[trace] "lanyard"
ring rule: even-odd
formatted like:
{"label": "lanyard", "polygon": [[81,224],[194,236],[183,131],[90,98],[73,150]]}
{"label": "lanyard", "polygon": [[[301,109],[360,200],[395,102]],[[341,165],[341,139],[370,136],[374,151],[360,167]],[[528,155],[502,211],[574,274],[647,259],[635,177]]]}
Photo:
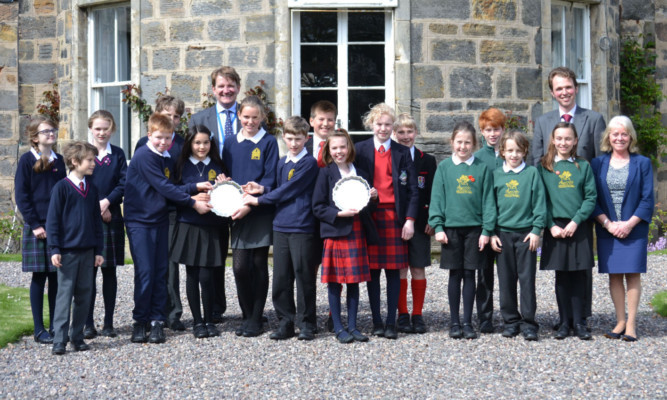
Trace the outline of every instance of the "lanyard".
{"label": "lanyard", "polygon": [[[225,134],[224,133],[224,126],[222,122],[220,115],[222,113],[217,111],[217,106],[213,106],[216,107],[216,115],[218,124],[220,156],[222,156],[222,150],[223,152]],[[230,111],[232,130],[236,119],[236,115],[232,112],[231,113]],[[235,135],[231,135],[229,136],[233,136]]]}

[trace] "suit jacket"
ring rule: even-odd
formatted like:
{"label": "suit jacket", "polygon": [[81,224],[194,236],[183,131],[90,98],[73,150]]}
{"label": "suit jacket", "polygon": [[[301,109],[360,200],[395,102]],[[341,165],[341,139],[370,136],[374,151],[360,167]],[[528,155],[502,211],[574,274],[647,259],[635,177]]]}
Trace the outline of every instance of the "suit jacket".
{"label": "suit jacket", "polygon": [[[336,163],[332,163],[320,169],[314,190],[312,202],[313,214],[321,221],[320,226],[320,234],[322,238],[346,237],[352,232],[353,224],[353,218],[339,218],[337,215],[340,210],[336,206],[332,197],[332,191],[337,182],[342,178]],[[367,244],[377,244],[379,241],[379,236],[377,230],[370,214],[375,208],[376,204],[372,199],[367,207],[361,210],[359,214],[366,237]],[[369,181],[369,174],[365,171],[355,166],[357,175]]]}
{"label": "suit jacket", "polygon": [[[577,155],[589,161],[601,154],[599,148],[602,135],[606,127],[606,123],[600,113],[577,106],[573,120],[578,136]],[[535,125],[531,151],[532,157],[532,165],[537,166],[541,158],[546,154],[551,137],[552,130],[561,120],[559,110],[557,109],[544,114],[537,118]]]}
{"label": "suit jacket", "polygon": [[[621,216],[617,216],[611,197],[607,181],[611,153],[606,153],[594,159],[591,164],[593,171],[598,193],[596,204],[592,216],[606,214],[610,221],[628,221],[633,215],[643,219],[629,234],[628,239],[647,238],[648,230],[653,213],[654,207],[653,172],[651,162],[647,157],[635,154],[630,154],[629,172],[621,209]],[[611,237],[610,233],[600,225],[596,223],[596,231],[599,237]]]}
{"label": "suit jacket", "polygon": [[[211,131],[211,135],[219,146],[221,146],[219,132],[219,128],[216,104],[210,107],[195,113],[190,119],[188,125],[189,130],[197,124],[206,126]],[[238,121],[236,131],[237,134],[242,128],[240,121]],[[236,103],[236,109],[238,110],[240,104]],[[263,123],[262,125],[266,131],[266,127]],[[222,150],[220,150],[220,156],[222,156]]]}
{"label": "suit jacket", "polygon": [[428,217],[432,185],[437,167],[436,160],[433,156],[423,152],[415,147],[414,161],[414,165],[417,177],[417,187],[419,195],[418,212],[415,224],[415,230],[423,232],[428,221]]}
{"label": "suit jacket", "polygon": [[[392,176],[395,201],[395,207],[399,222],[402,225],[408,217],[415,219],[417,218],[419,202],[419,194],[417,190],[417,178],[413,161],[408,148],[392,140],[391,147],[392,171]],[[356,158],[355,165],[366,171],[370,171],[369,185],[374,186],[375,152],[373,137],[356,144]]]}

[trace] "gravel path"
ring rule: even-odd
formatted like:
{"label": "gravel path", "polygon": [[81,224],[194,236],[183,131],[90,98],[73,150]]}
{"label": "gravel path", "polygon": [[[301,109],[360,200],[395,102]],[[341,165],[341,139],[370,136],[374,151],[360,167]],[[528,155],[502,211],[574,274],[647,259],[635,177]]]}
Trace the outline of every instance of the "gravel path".
{"label": "gravel path", "polygon": [[[0,398],[282,398],[562,398],[667,398],[667,320],[656,316],[648,305],[651,295],[667,287],[667,256],[650,256],[648,271],[643,277],[643,291],[638,320],[640,340],[634,344],[606,339],[601,335],[613,326],[614,314],[605,276],[594,275],[594,315],[590,321],[595,340],[584,342],[574,338],[556,341],[550,328],[557,315],[553,286],[553,272],[537,272],[538,321],[541,325],[539,342],[526,342],[521,337],[506,339],[500,335],[497,290],[495,296],[495,321],[497,332],[472,341],[450,339],[447,335],[449,319],[446,291],[447,272],[436,268],[427,269],[428,287],[424,316],[431,330],[425,335],[400,335],[396,341],[373,337],[369,343],[339,344],[330,333],[321,333],[312,343],[293,340],[278,342],[270,340],[267,333],[257,338],[238,338],[233,334],[240,318],[231,268],[227,268],[228,319],[221,325],[222,337],[197,340],[191,334],[192,320],[187,305],[183,280],[181,291],[186,311],[183,318],[189,331],[175,333],[167,329],[167,343],[162,345],[130,344],[133,274],[131,266],[118,268],[119,291],[115,322],[120,337],[91,339],[92,351],[51,356],[51,346],[35,344],[30,335],[0,351]],[[21,273],[19,263],[0,263],[0,282],[13,286],[29,287],[30,274]],[[359,326],[366,332],[370,331],[371,322],[365,287],[361,292]],[[318,286],[319,330],[324,332],[327,309],[325,284]],[[102,316],[101,281],[98,277],[98,296],[96,316],[99,330]],[[276,326],[276,319],[269,299],[266,310],[270,330]]]}

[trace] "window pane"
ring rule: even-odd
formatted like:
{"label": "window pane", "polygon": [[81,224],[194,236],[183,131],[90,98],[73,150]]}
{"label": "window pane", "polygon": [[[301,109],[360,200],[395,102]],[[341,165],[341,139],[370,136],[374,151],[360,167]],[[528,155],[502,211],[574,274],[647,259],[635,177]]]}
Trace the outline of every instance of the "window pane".
{"label": "window pane", "polygon": [[302,43],[313,42],[337,42],[337,13],[333,12],[303,12],[300,19],[301,25],[301,30],[300,37]]}
{"label": "window pane", "polygon": [[350,13],[348,19],[349,28],[348,29],[348,41],[352,42],[367,41],[384,41],[385,28],[384,13],[372,12],[374,13]]}
{"label": "window pane", "polygon": [[94,10],[94,55],[95,64],[94,71],[94,83],[100,83],[111,82],[115,81],[115,54],[114,47],[115,17],[115,10],[112,8]]}
{"label": "window pane", "polygon": [[564,55],[562,51],[563,45],[563,37],[562,39],[563,31],[562,20],[564,7],[560,6],[552,6],[551,15],[552,15],[551,28],[551,51],[552,67],[556,67],[565,65]]}
{"label": "window pane", "polygon": [[129,51],[130,43],[130,16],[129,7],[116,7],[117,27],[118,31],[117,36],[118,49],[117,53],[118,57],[118,81],[130,81],[130,49]]}
{"label": "window pane", "polygon": [[[130,126],[128,118],[130,114],[128,106],[121,101],[122,96],[120,87],[107,87],[103,88],[94,89],[94,97],[99,103],[93,105],[95,111],[100,109],[109,111],[113,116],[115,121],[118,126],[114,135],[112,135],[110,142],[115,145],[121,147],[121,137],[129,138],[129,132]],[[123,145],[127,146],[127,140]],[[128,149],[124,148],[127,154]]]}
{"label": "window pane", "polygon": [[361,131],[365,130],[362,121],[362,116],[370,110],[372,106],[385,101],[385,90],[349,90],[349,107],[348,111],[349,121],[348,126],[350,131]]}
{"label": "window pane", "polygon": [[348,45],[348,82],[350,86],[384,86],[385,82],[385,57],[383,45]]}
{"label": "window pane", "polygon": [[573,9],[574,15],[574,34],[572,40],[572,51],[571,49],[572,59],[570,63],[570,67],[576,74],[577,78],[584,78],[584,46],[585,42],[584,23],[584,9],[578,7]]}
{"label": "window pane", "polygon": [[322,90],[316,91],[303,90],[301,93],[301,109],[300,114],[303,118],[310,119],[310,109],[313,104],[318,101],[323,100],[327,100],[336,105],[338,101],[337,92],[333,90]]}
{"label": "window pane", "polygon": [[301,87],[335,87],[337,84],[337,50],[336,46],[319,46],[301,46]]}

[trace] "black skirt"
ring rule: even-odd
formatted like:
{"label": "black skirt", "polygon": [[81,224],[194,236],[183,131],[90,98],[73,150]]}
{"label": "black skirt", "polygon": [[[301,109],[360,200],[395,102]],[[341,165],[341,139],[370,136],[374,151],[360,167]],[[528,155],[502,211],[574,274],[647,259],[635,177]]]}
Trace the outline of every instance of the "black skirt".
{"label": "black skirt", "polygon": [[[592,222],[586,221],[580,224],[572,237],[563,239],[559,238],[554,238],[547,227],[544,231],[543,243],[540,264],[540,270],[572,271],[591,270],[594,264],[593,247],[593,237]],[[567,219],[555,218],[554,223],[563,229],[571,220]]]}
{"label": "black skirt", "polygon": [[171,250],[170,261],[190,266],[211,267],[224,266],[228,250],[229,232],[229,228],[227,224],[223,224],[215,226],[207,226],[193,225],[181,222],[177,222],[174,227],[173,234],[171,238]]}

